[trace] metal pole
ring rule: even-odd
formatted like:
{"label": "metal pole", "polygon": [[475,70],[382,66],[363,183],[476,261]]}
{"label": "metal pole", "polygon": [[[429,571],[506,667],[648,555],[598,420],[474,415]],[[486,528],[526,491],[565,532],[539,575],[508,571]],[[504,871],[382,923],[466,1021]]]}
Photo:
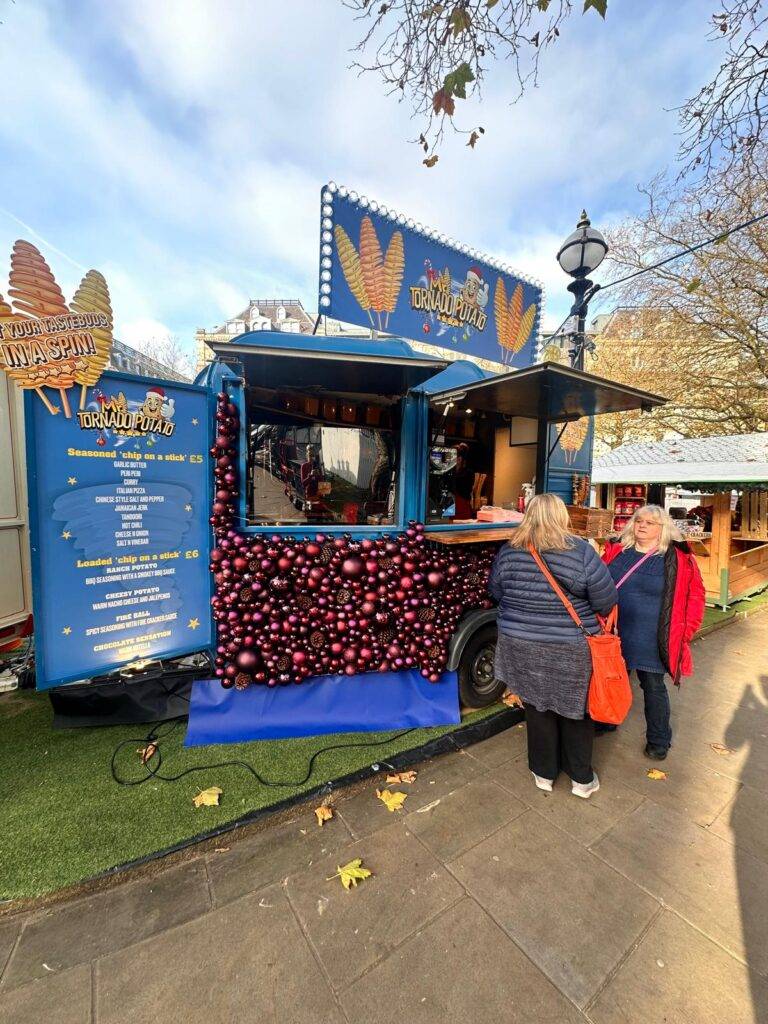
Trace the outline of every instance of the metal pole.
{"label": "metal pole", "polygon": [[573,347],[569,351],[572,367],[580,370],[584,370],[584,356],[587,345],[586,334],[586,320],[589,300],[594,293],[595,289],[592,281],[586,278],[576,278],[568,285],[568,289],[574,296],[574,302],[569,315],[577,317],[577,324]]}

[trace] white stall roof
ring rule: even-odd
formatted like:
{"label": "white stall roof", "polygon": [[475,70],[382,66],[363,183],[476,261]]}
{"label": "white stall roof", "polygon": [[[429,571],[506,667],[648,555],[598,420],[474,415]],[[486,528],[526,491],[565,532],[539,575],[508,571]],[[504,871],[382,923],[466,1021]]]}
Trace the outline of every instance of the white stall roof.
{"label": "white stall roof", "polygon": [[623,445],[594,461],[592,483],[729,483],[755,483],[768,482],[768,432],[668,440]]}

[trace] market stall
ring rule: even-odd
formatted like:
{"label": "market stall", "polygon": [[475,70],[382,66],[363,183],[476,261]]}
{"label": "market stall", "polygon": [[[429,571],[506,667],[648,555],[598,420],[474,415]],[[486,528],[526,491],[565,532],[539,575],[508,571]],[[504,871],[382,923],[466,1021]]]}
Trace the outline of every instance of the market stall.
{"label": "market stall", "polygon": [[709,601],[723,608],[768,586],[768,432],[742,435],[674,440],[622,446],[594,462],[593,483],[605,489],[601,501],[616,510],[615,529],[620,530],[636,506],[650,499],[666,506],[690,543],[702,573]]}

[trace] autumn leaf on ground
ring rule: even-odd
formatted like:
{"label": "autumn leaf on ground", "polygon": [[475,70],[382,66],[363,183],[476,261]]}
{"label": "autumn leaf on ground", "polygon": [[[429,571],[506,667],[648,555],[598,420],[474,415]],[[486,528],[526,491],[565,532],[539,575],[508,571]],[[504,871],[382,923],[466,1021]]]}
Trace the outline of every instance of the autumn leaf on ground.
{"label": "autumn leaf on ground", "polygon": [[400,792],[395,792],[386,790],[376,790],[376,795],[387,807],[390,812],[402,809],[404,802],[407,798],[407,794]]}
{"label": "autumn leaf on ground", "polygon": [[328,806],[322,805],[314,810],[317,819],[318,825],[322,827],[325,821],[331,820],[333,817],[333,809]]}
{"label": "autumn leaf on ground", "polygon": [[731,755],[735,752],[733,749],[728,747],[723,744],[719,743],[711,743],[710,746],[713,751],[723,756]]}
{"label": "autumn leaf on ground", "polygon": [[368,869],[362,866],[362,859],[356,858],[342,867],[337,866],[337,873],[325,880],[330,881],[338,877],[341,881],[344,888],[348,890],[352,887],[356,887],[359,881],[372,876],[372,872]]}
{"label": "autumn leaf on ground", "polygon": [[649,768],[646,773],[648,778],[654,780],[663,780],[667,778],[667,773],[659,769],[655,768]]}
{"label": "autumn leaf on ground", "polygon": [[219,799],[223,792],[222,788],[216,787],[211,787],[202,791],[193,798],[193,802],[196,807],[205,806],[219,806]]}
{"label": "autumn leaf on ground", "polygon": [[146,764],[155,754],[158,748],[156,743],[150,742],[147,746],[137,749],[137,752],[140,756],[142,764]]}
{"label": "autumn leaf on ground", "polygon": [[387,775],[386,780],[387,785],[404,783],[409,785],[413,783],[417,776],[417,772],[412,770]]}
{"label": "autumn leaf on ground", "polygon": [[522,708],[522,702],[519,696],[510,692],[506,692],[501,699],[502,703],[509,707],[515,707]]}

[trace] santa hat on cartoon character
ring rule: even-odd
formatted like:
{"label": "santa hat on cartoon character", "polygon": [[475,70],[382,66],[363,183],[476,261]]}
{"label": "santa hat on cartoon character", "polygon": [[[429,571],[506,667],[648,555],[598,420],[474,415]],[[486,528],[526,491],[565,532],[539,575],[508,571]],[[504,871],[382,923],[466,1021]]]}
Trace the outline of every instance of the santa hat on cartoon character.
{"label": "santa hat on cartoon character", "polygon": [[163,388],[159,386],[152,386],[147,391],[147,397],[149,400],[150,396],[159,396],[162,400],[162,404],[161,413],[164,419],[169,419],[173,417],[175,402],[173,398],[166,398],[165,392]]}
{"label": "santa hat on cartoon character", "polygon": [[487,304],[489,295],[489,287],[488,282],[484,280],[481,269],[476,266],[472,266],[467,273],[467,283],[471,280],[477,284],[477,301],[479,306],[483,307]]}

